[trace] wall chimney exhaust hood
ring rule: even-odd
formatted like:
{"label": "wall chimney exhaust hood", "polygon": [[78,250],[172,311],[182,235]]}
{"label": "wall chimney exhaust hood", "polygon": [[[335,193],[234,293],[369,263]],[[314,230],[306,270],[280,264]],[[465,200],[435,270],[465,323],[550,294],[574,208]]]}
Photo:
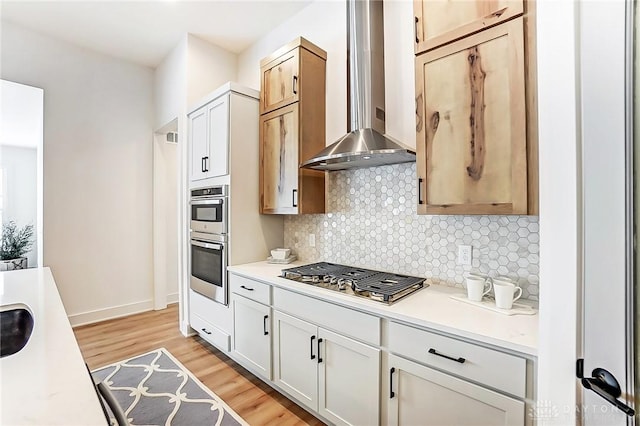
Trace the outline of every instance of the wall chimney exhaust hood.
{"label": "wall chimney exhaust hood", "polygon": [[348,95],[348,113],[349,133],[302,164],[301,167],[319,170],[342,170],[416,161],[415,151],[385,135],[384,47],[383,5],[381,0],[347,0]]}

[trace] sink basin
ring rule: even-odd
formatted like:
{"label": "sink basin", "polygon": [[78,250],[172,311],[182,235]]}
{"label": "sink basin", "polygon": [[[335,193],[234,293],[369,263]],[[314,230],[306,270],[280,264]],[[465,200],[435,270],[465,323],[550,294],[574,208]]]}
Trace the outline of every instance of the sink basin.
{"label": "sink basin", "polygon": [[26,307],[16,306],[4,307],[0,314],[0,358],[14,354],[23,349],[27,343],[31,335],[34,324],[34,319],[31,313]]}

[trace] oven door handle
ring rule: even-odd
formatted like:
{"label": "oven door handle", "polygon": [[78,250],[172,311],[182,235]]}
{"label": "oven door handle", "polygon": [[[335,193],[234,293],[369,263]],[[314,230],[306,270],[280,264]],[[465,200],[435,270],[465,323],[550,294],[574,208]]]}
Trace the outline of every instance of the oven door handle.
{"label": "oven door handle", "polygon": [[210,199],[206,200],[194,200],[190,201],[191,206],[192,205],[214,205],[223,204],[223,200],[221,199]]}
{"label": "oven door handle", "polygon": [[219,244],[215,244],[203,242],[196,240],[191,240],[191,244],[195,246],[209,249],[222,250],[223,246]]}

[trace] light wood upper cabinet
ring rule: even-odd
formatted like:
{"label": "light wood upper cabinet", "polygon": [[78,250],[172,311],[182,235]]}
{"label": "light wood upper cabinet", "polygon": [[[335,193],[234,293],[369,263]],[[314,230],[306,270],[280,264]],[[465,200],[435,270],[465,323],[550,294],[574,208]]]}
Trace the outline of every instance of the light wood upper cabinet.
{"label": "light wood upper cabinet", "polygon": [[416,54],[424,52],[467,36],[506,21],[523,13],[523,0],[414,0],[414,30],[415,36],[414,45]]}
{"label": "light wood upper cabinet", "polygon": [[299,38],[261,61],[262,78],[260,132],[260,212],[264,214],[288,214],[325,213],[325,172],[298,168],[300,164],[310,158],[325,147],[325,85],[326,53],[303,38]]}
{"label": "light wood upper cabinet", "polygon": [[527,214],[527,143],[523,29],[522,18],[517,18],[416,57],[416,114],[418,193],[418,212],[424,214]]}
{"label": "light wood upper cabinet", "polygon": [[295,49],[285,54],[278,59],[267,64],[261,68],[262,82],[263,89],[261,103],[261,114],[298,101],[299,86],[298,85],[299,63],[299,50]]}
{"label": "light wood upper cabinet", "polygon": [[261,143],[261,150],[260,154],[262,167],[262,204],[263,212],[297,213],[299,184],[298,142],[299,143],[298,133],[299,109],[297,103],[262,116],[260,120]]}

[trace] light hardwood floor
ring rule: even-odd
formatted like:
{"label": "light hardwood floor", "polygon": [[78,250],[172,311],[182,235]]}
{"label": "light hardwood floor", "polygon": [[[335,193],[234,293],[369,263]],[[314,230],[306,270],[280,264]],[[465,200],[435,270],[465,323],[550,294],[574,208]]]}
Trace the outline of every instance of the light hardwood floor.
{"label": "light hardwood floor", "polygon": [[164,347],[210,389],[219,396],[234,410],[251,425],[322,425],[323,423],[263,382],[221,352],[198,337],[185,338],[178,330],[178,307],[177,303],[164,310],[144,313],[75,328],[74,331],[84,358],[91,370],[159,348]]}

